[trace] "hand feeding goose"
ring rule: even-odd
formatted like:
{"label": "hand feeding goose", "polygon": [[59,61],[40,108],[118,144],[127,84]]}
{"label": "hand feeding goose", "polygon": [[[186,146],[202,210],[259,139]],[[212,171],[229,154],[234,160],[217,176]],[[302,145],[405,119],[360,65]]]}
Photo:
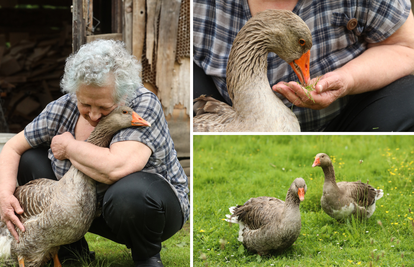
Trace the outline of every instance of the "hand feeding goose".
{"label": "hand feeding goose", "polygon": [[[19,236],[19,243],[13,238],[4,223],[0,221],[0,264],[2,256],[5,264],[14,264],[18,262],[20,267],[36,267],[44,264],[53,258],[55,267],[61,266],[57,254],[60,245],[72,243],[83,237],[88,230],[95,216],[97,199],[96,190],[96,181],[79,171],[72,165],[68,172],[58,181],[43,178],[34,180],[25,185],[18,187],[14,194],[25,212],[18,216],[25,228],[25,232],[18,230]],[[91,134],[87,141],[98,146],[107,148],[113,135],[119,130],[132,126],[151,126],[129,107],[119,107],[106,116],[102,118]]]}
{"label": "hand feeding goose", "polygon": [[244,25],[234,40],[229,56],[227,68],[227,86],[229,95],[233,103],[232,107],[211,97],[202,96],[194,100],[194,110],[196,114],[193,120],[193,131],[198,132],[295,132],[300,131],[299,122],[294,114],[274,93],[270,87],[267,75],[267,56],[269,52],[274,52],[291,66],[302,84],[306,84],[310,81],[309,65],[312,40],[310,30],[300,17],[290,11],[284,10],[267,10],[257,14]]}
{"label": "hand feeding goose", "polygon": [[282,250],[287,248],[293,244],[299,236],[301,228],[301,219],[299,207],[301,201],[303,201],[307,188],[304,178],[296,178],[293,182],[288,190],[286,197],[285,202],[273,197],[259,197],[249,199],[245,204],[229,208],[231,215],[226,215],[226,221],[233,223],[238,223],[240,228],[238,240],[244,244],[247,249],[254,251],[263,256],[273,250]]}
{"label": "hand feeding goose", "polygon": [[336,183],[334,170],[332,162],[328,155],[324,153],[318,153],[312,166],[313,167],[318,166],[322,168],[325,176],[325,180],[323,188],[323,194],[321,200],[321,204],[323,211],[333,218],[339,220],[343,220],[351,216],[354,216],[361,219],[364,218],[369,218],[374,213],[375,209],[376,201],[383,196],[383,191],[380,189],[374,189],[371,185],[360,182],[362,181],[352,182],[342,182]]}

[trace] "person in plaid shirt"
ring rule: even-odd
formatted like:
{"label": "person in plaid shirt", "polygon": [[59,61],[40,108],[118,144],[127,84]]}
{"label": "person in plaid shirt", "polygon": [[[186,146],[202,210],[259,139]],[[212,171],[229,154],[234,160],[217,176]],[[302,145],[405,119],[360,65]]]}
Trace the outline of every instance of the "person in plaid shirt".
{"label": "person in plaid shirt", "polygon": [[[202,94],[212,95],[231,104],[226,87],[226,69],[229,53],[235,36],[247,21],[258,12],[268,9],[288,9],[301,17],[311,30],[313,47],[311,48],[310,71],[311,77],[323,76],[316,85],[316,91],[311,93],[315,102],[314,104],[295,81],[296,77],[292,69],[274,53],[269,53],[267,77],[272,88],[289,108],[294,102],[293,111],[299,120],[302,131],[339,131],[343,132],[356,131],[414,131],[414,107],[409,100],[414,98],[414,77],[410,75],[414,70],[414,21],[409,0],[375,0],[369,1],[359,0],[340,1],[322,0],[318,1],[304,0],[279,1],[241,0],[194,0],[193,19],[194,99]],[[219,95],[215,90],[210,88],[218,88]]]}
{"label": "person in plaid shirt", "polygon": [[[160,258],[161,242],[169,238],[178,231],[189,217],[188,184],[187,178],[178,160],[161,104],[156,96],[142,86],[140,77],[141,67],[140,63],[126,51],[123,43],[110,40],[99,40],[82,46],[77,53],[70,56],[67,60],[61,86],[67,94],[52,102],[21,132],[7,142],[0,155],[0,209],[2,221],[6,222],[11,233],[18,239],[14,226],[24,230],[23,226],[14,213],[21,213],[22,209],[13,195],[17,178],[20,185],[37,178],[60,179],[69,169],[72,164],[78,169],[97,181],[98,205],[102,206],[102,215],[95,219],[89,231],[130,247],[135,266],[163,266]],[[107,115],[119,105],[127,105],[150,123],[152,127],[133,127],[121,130],[112,139],[109,148],[103,148],[84,142],[103,116]],[[83,239],[59,250],[59,257],[66,258],[69,251],[90,255],[87,242]]]}

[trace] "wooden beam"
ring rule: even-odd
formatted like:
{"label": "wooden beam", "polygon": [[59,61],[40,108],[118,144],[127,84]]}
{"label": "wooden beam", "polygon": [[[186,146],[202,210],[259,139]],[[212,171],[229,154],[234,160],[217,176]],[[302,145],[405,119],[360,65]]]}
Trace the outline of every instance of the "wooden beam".
{"label": "wooden beam", "polygon": [[122,4],[122,0],[112,0],[112,14],[111,12],[112,19],[111,23],[112,33],[122,33],[122,23],[123,19]]}
{"label": "wooden beam", "polygon": [[[157,24],[161,8],[161,1],[155,0],[147,0],[147,14],[146,37],[146,58],[147,58],[150,65],[151,66],[153,66],[153,59],[154,49],[156,50],[157,48],[157,36],[158,24]],[[156,55],[156,51],[155,52]]]}
{"label": "wooden beam", "polygon": [[72,52],[76,52],[79,50],[80,46],[86,43],[85,21],[83,17],[83,0],[73,0],[72,23]]}
{"label": "wooden beam", "polygon": [[123,36],[123,40],[125,44],[127,51],[132,54],[132,33],[133,13],[132,0],[125,0],[124,3],[124,17]]}
{"label": "wooden beam", "polygon": [[93,33],[93,0],[87,0],[89,1],[89,5],[85,5],[87,6],[87,17],[86,15],[87,21],[87,36],[94,34]]}
{"label": "wooden beam", "polygon": [[145,0],[133,0],[133,28],[132,51],[134,56],[139,60],[141,60],[143,51],[145,36],[145,19],[146,15],[145,8]]}
{"label": "wooden beam", "polygon": [[159,31],[157,59],[157,69],[156,84],[159,89],[159,97],[163,106],[168,107],[170,106],[173,75],[176,52],[178,25],[181,0],[171,0],[169,1],[162,1]]}
{"label": "wooden beam", "polygon": [[117,40],[122,41],[122,33],[113,33],[109,34],[105,34],[95,35],[87,36],[87,43],[89,43],[96,40],[100,39],[109,40]]}

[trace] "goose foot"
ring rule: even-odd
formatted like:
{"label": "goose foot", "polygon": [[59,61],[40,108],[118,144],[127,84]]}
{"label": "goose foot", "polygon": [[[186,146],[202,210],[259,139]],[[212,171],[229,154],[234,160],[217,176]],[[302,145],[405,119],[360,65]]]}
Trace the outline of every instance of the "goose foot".
{"label": "goose foot", "polygon": [[24,267],[25,265],[24,264],[24,260],[23,256],[18,256],[19,267]]}
{"label": "goose foot", "polygon": [[62,266],[59,260],[57,252],[53,257],[54,265],[54,267],[62,267]]}

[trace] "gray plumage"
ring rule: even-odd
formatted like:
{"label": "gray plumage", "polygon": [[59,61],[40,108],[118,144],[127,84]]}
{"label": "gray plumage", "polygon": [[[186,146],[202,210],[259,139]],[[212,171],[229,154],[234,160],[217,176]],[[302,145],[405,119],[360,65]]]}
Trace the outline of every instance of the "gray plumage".
{"label": "gray plumage", "polygon": [[[195,132],[285,132],[300,131],[298,120],[291,110],[276,96],[270,87],[267,77],[267,56],[269,52],[274,52],[286,62],[290,63],[298,59],[312,47],[312,39],[310,31],[306,24],[296,15],[290,11],[284,10],[267,10],[257,14],[246,23],[235,38],[229,57],[227,68],[227,88],[234,107],[232,107],[211,97],[201,96],[195,100],[194,110],[196,114],[193,125]],[[301,38],[307,43],[302,46],[298,43]]]}
{"label": "gray plumage", "polygon": [[[96,181],[79,171],[72,165],[68,172],[58,181],[43,178],[34,180],[17,188],[14,194],[25,212],[18,216],[25,228],[25,232],[18,231],[20,243],[16,242],[3,222],[0,223],[0,239],[11,246],[9,252],[3,251],[4,264],[15,264],[18,257],[24,257],[25,267],[34,267],[41,266],[50,260],[58,251],[61,245],[72,243],[83,237],[88,230],[95,216],[97,199],[96,190]],[[108,116],[102,118],[89,137],[88,142],[101,147],[108,147],[111,138],[117,131],[131,126],[133,110],[128,107],[120,107],[111,112]],[[7,249],[5,244],[3,250]]]}
{"label": "gray plumage", "polygon": [[301,227],[301,219],[299,207],[301,201],[299,197],[299,188],[302,192],[302,198],[308,189],[303,178],[296,178],[293,182],[288,190],[285,201],[272,197],[259,197],[249,199],[245,204],[230,208],[231,215],[227,215],[226,221],[233,223],[238,223],[240,228],[238,240],[242,242],[248,250],[254,251],[262,255],[268,254],[271,251],[276,251],[285,249],[291,246],[297,239],[300,233]]}
{"label": "gray plumage", "polygon": [[360,182],[362,181],[352,182],[347,182],[345,181],[336,183],[334,168],[331,160],[327,154],[323,153],[320,153],[316,155],[312,168],[318,166],[322,168],[325,176],[325,180],[323,188],[323,194],[321,198],[321,204],[322,208],[329,216],[338,220],[343,220],[355,215],[358,219],[365,219],[371,217],[375,210],[376,201],[383,196],[383,191],[380,189],[376,189],[370,185]]}

